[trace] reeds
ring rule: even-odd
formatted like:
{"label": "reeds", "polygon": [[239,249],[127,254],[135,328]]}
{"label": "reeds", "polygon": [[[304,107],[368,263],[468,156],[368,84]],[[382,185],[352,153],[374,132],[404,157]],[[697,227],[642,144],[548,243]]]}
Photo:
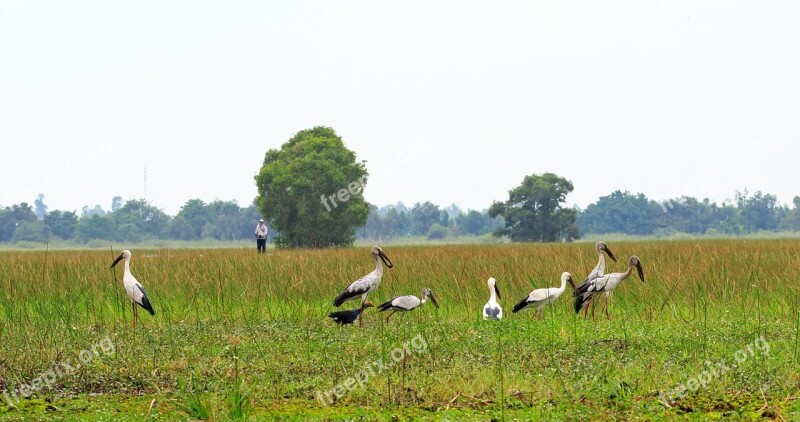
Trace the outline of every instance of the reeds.
{"label": "reeds", "polygon": [[[612,320],[585,321],[574,314],[567,292],[546,311],[544,320],[533,320],[532,312],[510,313],[512,304],[534,288],[555,286],[562,271],[570,271],[579,282],[597,262],[592,244],[411,246],[384,248],[396,267],[384,270],[383,282],[370,298],[374,303],[429,287],[436,293],[442,308],[425,307],[393,318],[388,325],[374,312],[365,312],[365,328],[333,326],[325,315],[333,309],[331,301],[343,287],[375,268],[366,248],[278,251],[259,256],[251,249],[133,250],[131,271],[146,288],[157,316],[141,315],[136,333],[130,328],[131,310],[121,282],[121,272],[107,268],[118,251],[0,252],[0,390],[28,381],[53,362],[72,357],[101,336],[112,335],[118,353],[84,369],[81,375],[62,379],[47,392],[61,394],[141,392],[166,392],[183,398],[194,417],[205,415],[203,400],[221,404],[224,400],[196,397],[193,376],[205,382],[226,382],[221,354],[230,335],[242,339],[236,355],[236,381],[232,385],[231,407],[247,412],[247,405],[299,400],[315,405],[313,393],[355,373],[366,361],[381,356],[421,332],[430,346],[426,354],[409,356],[407,365],[398,366],[338,400],[337,404],[479,407],[490,401],[500,406],[500,414],[519,405],[544,409],[561,400],[591,402],[590,410],[633,405],[703,369],[706,361],[725,358],[760,334],[771,343],[770,354],[756,363],[761,370],[738,369],[717,380],[714,388],[723,393],[736,389],[762,397],[758,387],[769,381],[777,386],[763,394],[769,400],[798,386],[797,364],[800,359],[800,313],[797,306],[800,275],[800,240],[724,240],[613,243],[611,247],[623,263],[633,254],[641,258],[647,278],[646,284],[631,277],[615,290],[611,307]],[[494,276],[502,287],[505,318],[497,328],[480,320],[480,311],[488,296],[485,280]],[[624,264],[608,262],[607,272],[624,272]],[[182,364],[189,360],[196,372]]]}

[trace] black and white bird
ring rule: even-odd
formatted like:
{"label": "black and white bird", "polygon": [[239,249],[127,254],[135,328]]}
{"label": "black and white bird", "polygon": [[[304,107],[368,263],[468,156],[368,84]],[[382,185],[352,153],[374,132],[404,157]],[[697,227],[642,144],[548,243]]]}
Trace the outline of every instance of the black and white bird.
{"label": "black and white bird", "polygon": [[[380,283],[383,271],[383,266],[381,261],[389,268],[393,267],[392,262],[379,246],[373,246],[370,251],[372,257],[375,262],[376,267],[373,271],[361,278],[353,282],[346,288],[334,299],[333,304],[336,307],[341,306],[344,302],[361,298],[361,306],[366,303],[368,295],[375,290],[376,290]],[[359,314],[359,323],[362,324],[362,318]]]}
{"label": "black and white bird", "polygon": [[[645,279],[640,260],[637,256],[631,256],[629,260],[627,271],[623,273],[612,273],[585,282],[579,286],[575,293],[575,300],[574,304],[575,312],[579,313],[582,307],[584,310],[584,318],[586,318],[586,309],[595,296],[605,292],[611,292],[623,281],[631,276],[634,267],[636,268],[640,280],[644,283]],[[610,319],[610,312],[606,306],[606,313],[607,319]]]}
{"label": "black and white bird", "polygon": [[[604,253],[616,263],[616,258],[608,246],[604,241],[598,241],[595,245],[595,249],[598,255],[598,263],[583,282],[585,283],[596,278],[601,277],[605,274],[606,265]],[[592,308],[593,319],[594,317],[594,313],[597,302],[594,297],[590,298]],[[605,305],[607,308],[610,298],[611,292],[605,292]]]}
{"label": "black and white bird", "polygon": [[603,276],[605,272],[606,265],[604,253],[616,263],[616,258],[608,246],[604,241],[598,241],[595,245],[595,249],[598,255],[598,262],[592,271],[587,277],[587,280],[597,278]]}
{"label": "black and white bird", "polygon": [[388,322],[389,318],[397,311],[405,312],[412,311],[420,307],[426,303],[426,299],[430,298],[435,307],[440,308],[432,292],[429,288],[423,288],[422,290],[421,299],[411,295],[398,296],[382,304],[377,308],[380,313],[389,310],[394,311],[387,316],[386,321]]}
{"label": "black and white bird", "polygon": [[154,310],[149,300],[143,287],[132,274],[130,270],[130,266],[131,252],[128,250],[123,250],[119,256],[115,259],[110,268],[115,267],[123,258],[125,261],[123,279],[123,284],[127,294],[132,302],[133,312],[133,325],[135,328],[138,317],[137,304],[148,311],[151,315],[155,315]]}
{"label": "black and white bird", "polygon": [[534,290],[528,295],[515,305],[511,313],[515,313],[527,308],[533,308],[537,311],[535,315],[541,315],[543,309],[549,304],[553,303],[562,295],[565,290],[567,281],[572,285],[573,289],[576,289],[573,278],[569,272],[563,272],[561,276],[561,283],[560,287],[543,288]]}
{"label": "black and white bird", "polygon": [[501,298],[499,290],[497,286],[497,281],[493,278],[488,278],[487,283],[490,292],[490,296],[489,300],[483,308],[482,314],[484,320],[491,319],[498,320],[502,319],[502,309],[496,299]]}
{"label": "black and white bird", "polygon": [[352,310],[346,310],[333,312],[329,313],[329,317],[335,322],[341,325],[352,324],[362,313],[366,308],[375,306],[371,302],[367,301],[359,308]]}

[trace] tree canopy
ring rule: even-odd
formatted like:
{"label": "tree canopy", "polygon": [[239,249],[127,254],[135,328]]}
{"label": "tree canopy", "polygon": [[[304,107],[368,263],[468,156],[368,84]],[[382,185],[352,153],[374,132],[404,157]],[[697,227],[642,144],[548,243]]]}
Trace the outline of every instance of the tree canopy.
{"label": "tree canopy", "polygon": [[348,246],[355,242],[355,229],[365,225],[370,209],[363,196],[368,174],[364,161],[356,161],[356,154],[347,148],[332,128],[316,127],[298,133],[278,149],[271,149],[266,152],[262,167],[255,177],[258,193],[256,204],[264,216],[279,233],[275,238],[277,247],[311,247]]}
{"label": "tree canopy", "polygon": [[552,173],[545,173],[541,175],[534,174],[525,177],[521,185],[509,191],[509,199],[504,202],[494,202],[489,209],[489,217],[503,216],[506,225],[494,233],[498,236],[507,236],[513,241],[539,242],[571,241],[579,238],[579,232],[576,224],[577,210],[563,207],[567,194],[574,190],[571,182]]}

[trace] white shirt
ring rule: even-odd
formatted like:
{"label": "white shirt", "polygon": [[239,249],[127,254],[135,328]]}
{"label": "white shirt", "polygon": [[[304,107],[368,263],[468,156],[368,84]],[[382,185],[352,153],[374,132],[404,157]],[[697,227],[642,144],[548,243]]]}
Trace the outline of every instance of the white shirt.
{"label": "white shirt", "polygon": [[255,234],[257,238],[267,239],[267,228],[266,224],[258,224],[255,230]]}

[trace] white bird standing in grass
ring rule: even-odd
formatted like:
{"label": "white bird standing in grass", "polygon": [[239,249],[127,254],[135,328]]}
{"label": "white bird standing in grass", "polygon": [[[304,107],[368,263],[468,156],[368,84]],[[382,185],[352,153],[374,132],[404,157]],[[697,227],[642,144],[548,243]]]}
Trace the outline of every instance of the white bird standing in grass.
{"label": "white bird standing in grass", "polygon": [[561,276],[561,285],[557,288],[552,287],[533,290],[529,295],[524,298],[513,308],[512,313],[515,313],[532,306],[536,311],[535,315],[538,316],[542,314],[542,310],[546,307],[546,305],[554,302],[562,295],[565,290],[567,281],[572,285],[573,289],[576,289],[573,279],[570,273],[564,271]]}
{"label": "white bird standing in grass", "polygon": [[[615,263],[616,259],[612,252],[604,241],[598,241],[595,245],[595,249],[598,255],[598,263],[584,281],[584,283],[597,278],[602,277],[605,273],[606,264],[605,260],[604,253],[608,255]],[[592,307],[592,313],[594,319],[594,313],[597,303],[593,296],[590,300]],[[610,298],[611,292],[605,292],[605,305],[607,309]]]}
{"label": "white bird standing in grass", "polygon": [[426,303],[426,299],[429,297],[436,308],[440,308],[430,289],[428,288],[422,288],[421,300],[415,296],[411,295],[398,296],[382,304],[377,308],[379,312],[390,310],[394,311],[388,315],[386,319],[387,323],[389,319],[396,311],[406,312],[411,311],[420,307]]}
{"label": "white bird standing in grass", "polygon": [[[392,268],[393,264],[379,246],[373,246],[370,251],[376,266],[375,270],[363,277],[353,282],[338,295],[334,300],[333,305],[337,307],[341,306],[344,302],[356,299],[360,297],[362,306],[366,303],[368,295],[375,290],[376,290],[380,283],[383,271],[383,266],[381,262],[385,263],[388,268]],[[363,314],[359,314],[359,325],[363,327],[362,316]]]}
{"label": "white bird standing in grass", "polygon": [[[584,282],[575,292],[575,312],[579,313],[581,308],[584,308],[584,318],[586,318],[589,303],[593,300],[593,297],[603,292],[611,292],[623,281],[631,276],[634,267],[636,267],[639,278],[643,283],[645,280],[644,275],[640,261],[637,256],[630,256],[629,263],[627,271],[623,273],[613,273]],[[607,319],[610,319],[610,313],[607,305],[606,310]]]}
{"label": "white bird standing in grass", "polygon": [[497,298],[501,298],[499,290],[497,286],[497,282],[494,278],[490,278],[486,281],[490,292],[490,296],[489,300],[486,304],[483,309],[483,320],[490,319],[498,320],[502,319],[502,309],[498,302],[497,303]]}
{"label": "white bird standing in grass", "polygon": [[125,261],[123,280],[124,287],[128,296],[132,302],[133,312],[133,325],[135,328],[138,317],[137,304],[148,311],[151,315],[155,315],[154,310],[147,296],[143,287],[132,274],[130,270],[131,251],[124,249],[112,264],[110,268],[115,267],[124,257]]}

